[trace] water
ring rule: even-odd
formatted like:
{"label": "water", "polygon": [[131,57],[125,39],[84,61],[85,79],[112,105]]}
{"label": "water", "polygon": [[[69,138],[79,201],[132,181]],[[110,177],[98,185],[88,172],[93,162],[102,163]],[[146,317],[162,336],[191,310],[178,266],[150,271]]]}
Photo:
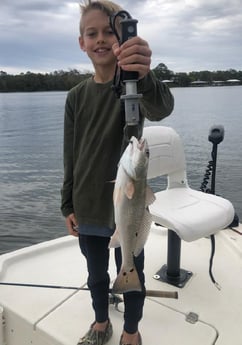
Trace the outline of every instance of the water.
{"label": "water", "polygon": [[[38,92],[36,93],[18,93],[0,94],[0,253],[6,252],[67,234],[63,218],[60,212],[60,190],[63,178],[62,159],[63,115],[66,92]],[[225,126],[225,139],[218,147],[218,154],[216,192],[232,201],[240,218],[242,219],[242,186],[241,181],[242,173],[242,119],[242,86],[229,87],[179,88],[172,89],[175,99],[175,109],[171,116],[161,122],[162,125],[170,126],[177,130],[183,139],[186,153],[189,183],[192,188],[199,189],[203,178],[207,163],[211,158],[212,144],[208,142],[208,131],[211,126],[219,124]],[[156,188],[160,180],[155,180],[152,185]],[[164,178],[161,183],[164,188]]]}
{"label": "water", "polygon": [[47,92],[45,93],[32,93],[0,94],[0,253],[57,237],[66,234],[63,219],[60,213],[60,191],[62,180],[62,148],[63,126],[63,112],[66,93],[62,92]]}

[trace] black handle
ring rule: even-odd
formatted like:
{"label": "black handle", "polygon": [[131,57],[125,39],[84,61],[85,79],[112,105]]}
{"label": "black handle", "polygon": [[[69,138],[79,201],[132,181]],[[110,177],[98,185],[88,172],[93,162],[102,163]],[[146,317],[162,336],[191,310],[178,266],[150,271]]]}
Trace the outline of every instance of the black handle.
{"label": "black handle", "polygon": [[[121,29],[121,44],[133,37],[136,37],[137,35],[137,25],[138,21],[136,19],[130,18],[125,18],[120,21]],[[138,80],[138,72],[134,71],[122,71],[122,75],[121,77],[123,81]]]}

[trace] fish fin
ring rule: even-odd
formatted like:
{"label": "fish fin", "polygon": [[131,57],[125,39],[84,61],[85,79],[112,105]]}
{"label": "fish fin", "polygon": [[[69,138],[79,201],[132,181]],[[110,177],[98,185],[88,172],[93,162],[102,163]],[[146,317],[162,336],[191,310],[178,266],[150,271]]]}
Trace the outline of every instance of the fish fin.
{"label": "fish fin", "polygon": [[114,205],[115,205],[119,204],[122,197],[122,191],[120,187],[115,187],[114,190],[113,195],[113,199]]}
{"label": "fish fin", "polygon": [[127,182],[127,183],[125,187],[125,195],[126,195],[128,199],[132,199],[135,191],[134,183],[131,181]]}
{"label": "fish fin", "polygon": [[149,235],[152,221],[152,217],[149,211],[146,209],[143,216],[140,229],[137,234],[135,250],[134,251],[134,256],[137,257],[143,249]]}
{"label": "fish fin", "polygon": [[120,242],[119,233],[118,229],[116,229],[110,240],[109,244],[109,248],[116,248],[120,247]]}
{"label": "fish fin", "polygon": [[113,293],[124,293],[132,291],[142,291],[141,285],[136,268],[132,268],[129,272],[126,272],[123,267],[122,267],[113,285],[112,290]]}
{"label": "fish fin", "polygon": [[147,206],[152,204],[156,199],[155,195],[153,191],[149,185],[147,185],[146,188],[146,198],[145,205]]}

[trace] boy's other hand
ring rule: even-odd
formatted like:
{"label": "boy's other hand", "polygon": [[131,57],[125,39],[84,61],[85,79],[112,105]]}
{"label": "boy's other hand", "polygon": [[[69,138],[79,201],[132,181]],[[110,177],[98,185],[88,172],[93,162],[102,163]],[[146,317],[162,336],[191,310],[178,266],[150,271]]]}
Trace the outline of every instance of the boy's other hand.
{"label": "boy's other hand", "polygon": [[77,226],[78,226],[74,213],[70,214],[70,215],[66,217],[66,224],[69,234],[73,236],[78,237],[78,233]]}
{"label": "boy's other hand", "polygon": [[152,53],[147,42],[139,37],[137,36],[125,41],[120,47],[117,42],[113,46],[113,53],[117,58],[119,67],[120,67],[125,71],[135,71],[139,73],[139,79],[141,79],[150,71],[151,57]]}

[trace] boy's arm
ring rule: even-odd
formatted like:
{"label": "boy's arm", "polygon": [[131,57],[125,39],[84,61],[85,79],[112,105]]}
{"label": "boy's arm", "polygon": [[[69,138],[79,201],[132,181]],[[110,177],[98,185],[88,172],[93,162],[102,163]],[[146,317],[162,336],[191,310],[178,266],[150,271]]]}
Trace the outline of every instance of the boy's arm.
{"label": "boy's arm", "polygon": [[141,99],[140,105],[141,111],[144,116],[151,121],[158,121],[162,119],[171,114],[174,107],[174,99],[167,85],[163,83],[157,79],[151,70],[143,79],[139,80],[137,86],[138,92],[144,96]]}
{"label": "boy's arm", "polygon": [[61,211],[64,217],[68,216],[74,212],[73,207],[72,199],[73,179],[73,148],[74,128],[74,124],[73,113],[70,100],[70,96],[68,94],[65,107],[64,128],[64,141],[63,150],[64,172],[64,177],[63,184],[61,192]]}
{"label": "boy's arm", "polygon": [[64,158],[64,177],[63,186],[61,192],[61,210],[63,215],[66,219],[65,221],[67,229],[69,234],[77,237],[78,233],[77,226],[78,226],[76,218],[74,212],[72,199],[73,181],[73,147],[74,129],[74,125],[73,110],[71,104],[74,104],[70,100],[72,95],[68,94],[65,107],[64,130],[64,143],[63,148],[64,148],[63,152]]}

